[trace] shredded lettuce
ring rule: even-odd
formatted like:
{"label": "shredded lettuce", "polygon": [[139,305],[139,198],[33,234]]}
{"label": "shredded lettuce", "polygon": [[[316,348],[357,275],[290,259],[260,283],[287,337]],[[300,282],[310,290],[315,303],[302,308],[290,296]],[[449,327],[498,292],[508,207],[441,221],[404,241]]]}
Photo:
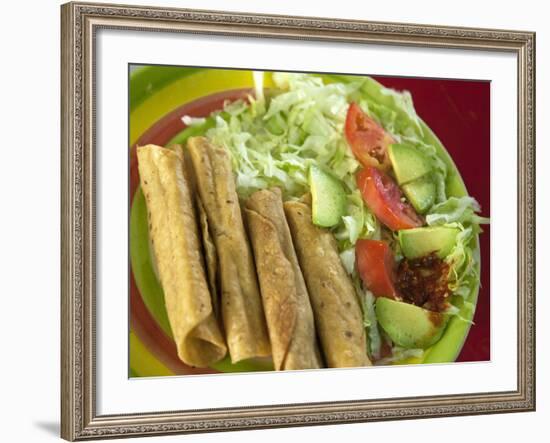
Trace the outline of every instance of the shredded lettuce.
{"label": "shredded lettuce", "polygon": [[411,95],[408,91],[400,92],[386,88],[380,88],[380,85],[374,80],[368,77],[362,77],[357,100],[361,107],[380,122],[388,132],[398,136],[405,136],[421,139],[424,135],[420,119],[415,111]]}
{"label": "shredded lettuce", "polygon": [[181,117],[181,121],[187,126],[198,126],[202,125],[206,122],[206,118],[197,117],[193,117],[186,115],[185,115]]}
{"label": "shredded lettuce", "polygon": [[489,223],[489,219],[476,214],[476,212],[480,212],[481,209],[478,202],[472,197],[466,196],[461,198],[451,197],[441,203],[435,205],[431,208],[429,213],[426,217],[426,221],[428,225],[433,226],[454,223],[459,223],[464,225],[469,224],[478,224]]}
{"label": "shredded lettuce", "polygon": [[426,221],[429,226],[445,226],[457,228],[460,230],[454,247],[445,259],[450,266],[449,283],[449,288],[453,295],[459,296],[464,299],[470,295],[472,290],[479,281],[479,276],[477,270],[477,258],[474,254],[477,234],[481,232],[480,224],[489,223],[489,219],[478,215],[481,208],[474,198],[466,196],[461,198],[451,197],[441,203],[434,205],[426,217]]}
{"label": "shredded lettuce", "polygon": [[346,270],[347,273],[351,275],[355,270],[355,249],[356,248],[352,247],[350,248],[345,250],[340,253],[340,258],[343,265]]}
{"label": "shredded lettuce", "polygon": [[353,278],[355,289],[360,301],[363,317],[363,323],[368,335],[368,354],[375,359],[380,358],[382,340],[375,311],[375,298],[372,292],[364,289],[357,274],[354,273]]}
{"label": "shredded lettuce", "polygon": [[[470,324],[473,325],[474,323],[472,320],[464,318],[460,313],[461,309],[457,306],[453,304],[450,304],[445,312],[446,314],[451,316],[455,316],[461,320],[462,321]],[[473,310],[474,306],[471,302],[465,301],[463,301],[462,305],[466,305],[469,310]]]}
{"label": "shredded lettuce", "polygon": [[[347,213],[333,229],[341,252],[351,249],[358,238],[365,238],[374,235],[379,228],[379,223],[364,203],[356,184],[355,175],[360,166],[344,138],[344,125],[348,107],[353,95],[358,94],[362,82],[324,84],[321,78],[307,74],[273,73],[276,92],[267,97],[257,91],[255,97],[249,97],[249,103],[238,101],[224,105],[224,115],[216,115],[215,126],[205,133],[215,143],[225,147],[232,155],[233,168],[236,175],[237,191],[241,198],[245,198],[255,191],[266,187],[277,186],[282,189],[284,199],[296,199],[309,191],[307,176],[309,165],[314,164],[328,170],[342,182],[347,196]],[[255,74],[256,89],[262,89],[263,76]],[[344,257],[352,258],[347,252]]]}
{"label": "shredded lettuce", "polygon": [[380,333],[374,307],[375,299],[374,295],[369,291],[365,291],[365,303],[366,313],[368,321],[368,334],[369,340],[368,340],[370,352],[371,356],[372,356],[376,359],[380,358],[382,340],[381,339]]}
{"label": "shredded lettuce", "polygon": [[353,246],[359,238],[372,238],[378,231],[380,227],[375,217],[365,204],[358,189],[348,193],[347,198],[347,215],[342,217],[342,222],[334,232],[336,239],[340,241],[342,247],[349,248]]}
{"label": "shredded lettuce", "polygon": [[468,297],[473,287],[479,279],[477,271],[477,260],[474,255],[475,239],[475,235],[479,228],[476,226],[471,226],[464,228],[461,224],[455,223],[445,225],[448,226],[457,227],[460,229],[455,246],[445,259],[450,266],[449,283],[449,289],[454,294],[464,298]]}

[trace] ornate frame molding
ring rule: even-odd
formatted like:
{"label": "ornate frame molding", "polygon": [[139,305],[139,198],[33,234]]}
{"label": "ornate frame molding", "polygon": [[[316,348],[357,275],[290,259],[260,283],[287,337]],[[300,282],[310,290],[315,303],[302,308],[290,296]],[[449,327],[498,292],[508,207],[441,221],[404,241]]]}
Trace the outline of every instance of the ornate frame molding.
{"label": "ornate frame molding", "polygon": [[[68,3],[61,7],[62,25],[62,96],[61,233],[62,237],[61,358],[61,436],[70,441],[100,438],[328,424],[523,411],[533,411],[535,407],[535,33],[528,32],[358,21],[211,11],[80,3]],[[109,28],[161,32],[177,32],[310,40],[474,49],[512,52],[518,56],[518,332],[518,385],[517,391],[445,396],[235,408],[105,416],[98,416],[95,411],[95,192],[94,148],[94,34],[97,28]]]}

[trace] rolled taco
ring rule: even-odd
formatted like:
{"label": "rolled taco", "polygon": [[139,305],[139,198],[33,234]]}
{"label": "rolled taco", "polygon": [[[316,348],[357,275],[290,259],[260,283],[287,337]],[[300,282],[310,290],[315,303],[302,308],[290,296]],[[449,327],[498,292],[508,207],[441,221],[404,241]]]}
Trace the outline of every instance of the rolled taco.
{"label": "rolled taco", "polygon": [[199,236],[201,237],[203,249],[207,280],[211,295],[212,303],[215,315],[219,323],[222,323],[220,303],[220,295],[218,277],[218,260],[216,251],[209,224],[207,215],[197,190],[196,179],[189,151],[183,148],[184,175],[189,186],[189,190],[194,202],[199,223]]}
{"label": "rolled taco", "polygon": [[233,363],[255,357],[265,357],[272,354],[251,250],[245,232],[229,155],[226,150],[215,147],[205,137],[193,137],[188,140],[187,147],[192,162],[196,185],[207,220],[208,226],[216,251],[218,279],[221,295],[221,310],[228,348]]}
{"label": "rolled taco", "polygon": [[224,357],[228,351],[214,314],[211,298],[207,283],[193,202],[184,172],[182,150],[180,146],[174,146],[169,149],[154,145],[147,145],[137,148],[137,153],[141,186],[146,200],[151,242],[165,299],[166,310],[176,345],[179,358],[185,363],[192,366],[206,367]]}
{"label": "rolled taco", "polygon": [[346,367],[371,366],[367,353],[367,341],[362,318],[362,311],[352,282],[341,262],[336,242],[331,232],[313,225],[310,204],[307,197],[299,201],[288,201],[284,203],[284,208],[299,260],[306,282],[315,317],[316,326],[327,365],[334,368]]}
{"label": "rolled taco", "polygon": [[244,210],[251,239],[272,348],[275,370],[320,368],[322,364],[317,343],[313,314],[305,283],[300,268],[284,213],[281,192],[278,188],[256,191],[245,203]]}

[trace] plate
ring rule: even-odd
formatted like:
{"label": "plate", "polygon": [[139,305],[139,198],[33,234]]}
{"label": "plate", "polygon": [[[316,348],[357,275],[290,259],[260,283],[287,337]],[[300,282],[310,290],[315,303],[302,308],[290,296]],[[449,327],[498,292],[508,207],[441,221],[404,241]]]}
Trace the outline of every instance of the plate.
{"label": "plate", "polygon": [[[152,66],[137,68],[131,75],[129,104],[130,108],[130,256],[131,260],[130,285],[130,376],[160,376],[224,372],[263,371],[272,369],[270,363],[262,360],[246,361],[233,365],[227,358],[207,369],[189,367],[178,359],[165,308],[163,292],[153,269],[147,227],[146,206],[139,185],[135,146],[152,143],[164,146],[173,143],[184,143],[189,136],[204,133],[209,124],[187,128],[180,118],[184,115],[207,117],[213,111],[221,109],[225,100],[246,99],[253,85],[252,71]],[[424,353],[423,357],[408,359],[395,364],[430,363],[448,363],[456,360],[466,340],[474,314],[480,286],[475,286],[468,298],[473,307],[463,306],[459,315],[467,322],[453,316],[441,339]],[[425,141],[433,145],[448,166],[447,195],[460,197],[468,194],[467,190],[454,162],[440,141],[427,125],[422,122],[425,135]],[[346,76],[322,75],[325,82],[346,81]],[[265,88],[272,86],[271,76],[266,72]],[[476,252],[478,259],[480,251],[478,242]]]}

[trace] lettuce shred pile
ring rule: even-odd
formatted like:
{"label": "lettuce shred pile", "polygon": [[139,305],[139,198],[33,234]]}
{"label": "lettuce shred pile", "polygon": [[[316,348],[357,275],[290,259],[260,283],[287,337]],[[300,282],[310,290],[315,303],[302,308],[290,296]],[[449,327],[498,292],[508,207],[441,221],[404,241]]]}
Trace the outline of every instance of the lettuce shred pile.
{"label": "lettuce shred pile", "polygon": [[[474,288],[479,282],[478,267],[479,257],[475,256],[476,237],[481,231],[480,224],[489,223],[489,219],[475,214],[481,210],[478,202],[472,197],[466,196],[461,198],[451,197],[441,203],[434,205],[426,217],[426,221],[429,226],[445,226],[458,228],[459,232],[455,246],[445,259],[450,266],[449,288],[455,297],[455,305],[471,304],[466,299]],[[448,313],[452,315],[458,314],[457,306],[451,306]],[[461,296],[462,300],[457,302],[456,298]]]}
{"label": "lettuce shred pile", "polygon": [[[343,183],[347,198],[347,211],[338,225],[331,228],[337,240],[343,264],[356,283],[357,291],[363,306],[365,325],[369,334],[370,355],[379,356],[382,341],[376,322],[373,295],[361,287],[355,268],[355,243],[360,238],[380,238],[381,228],[377,220],[364,203],[355,180],[355,174],[360,167],[345,139],[344,126],[349,103],[354,101],[399,142],[407,142],[423,152],[432,161],[432,178],[437,188],[436,203],[425,217],[429,226],[443,225],[457,227],[460,231],[455,247],[446,259],[451,266],[450,287],[453,292],[453,305],[448,314],[456,314],[479,280],[477,273],[476,236],[480,231],[479,224],[489,221],[475,214],[481,209],[472,197],[446,197],[447,165],[438,155],[415,111],[410,93],[396,91],[382,87],[370,77],[344,76],[324,76],[331,79],[326,84],[320,76],[294,73],[272,73],[275,89],[263,90],[263,74],[255,72],[256,94],[247,101],[238,101],[225,104],[223,112],[213,114],[214,124],[205,134],[209,139],[230,151],[236,177],[237,191],[242,199],[259,189],[277,185],[282,189],[284,199],[297,199],[309,191],[308,168],[312,163],[330,172]],[[407,350],[403,355],[416,355],[422,350]],[[204,124],[200,121],[187,120],[191,124]]]}

